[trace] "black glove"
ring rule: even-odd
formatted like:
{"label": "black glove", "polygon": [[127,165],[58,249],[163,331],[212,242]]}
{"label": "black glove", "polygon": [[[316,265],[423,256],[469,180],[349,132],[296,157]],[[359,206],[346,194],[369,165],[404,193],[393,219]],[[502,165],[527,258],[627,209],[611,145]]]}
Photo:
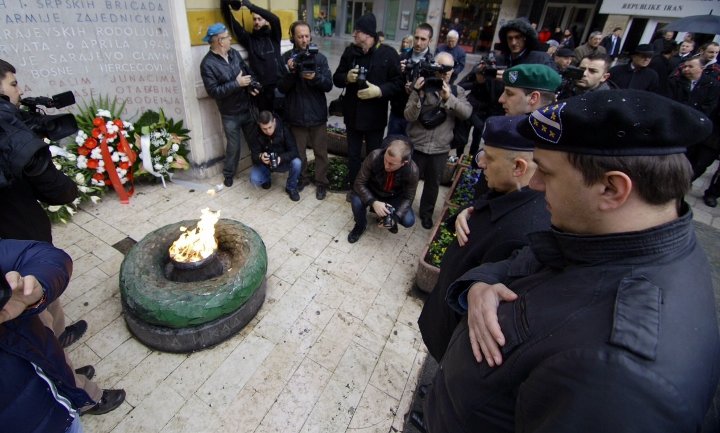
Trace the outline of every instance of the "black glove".
{"label": "black glove", "polygon": [[241,1],[235,0],[233,0],[229,2],[232,9],[235,10],[239,10],[242,6],[242,5]]}
{"label": "black glove", "polygon": [[242,5],[248,8],[250,8],[252,5],[253,4],[249,1],[251,0],[242,0]]}

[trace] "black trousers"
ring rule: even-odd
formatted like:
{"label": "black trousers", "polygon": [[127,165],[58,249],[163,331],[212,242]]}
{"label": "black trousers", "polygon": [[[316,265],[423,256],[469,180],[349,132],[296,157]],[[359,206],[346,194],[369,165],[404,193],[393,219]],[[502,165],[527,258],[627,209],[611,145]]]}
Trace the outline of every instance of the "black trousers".
{"label": "black trousers", "polygon": [[437,154],[426,154],[416,150],[413,153],[413,158],[419,169],[420,177],[424,177],[424,183],[419,208],[419,214],[421,219],[432,218],[433,213],[438,194],[440,178],[444,169],[448,156],[448,152]]}
{"label": "black trousers", "polygon": [[360,169],[363,159],[362,155],[363,139],[365,140],[366,148],[366,155],[374,150],[381,148],[384,131],[384,126],[382,129],[367,131],[361,131],[347,126],[346,130],[347,136],[349,167],[349,180],[351,188]]}

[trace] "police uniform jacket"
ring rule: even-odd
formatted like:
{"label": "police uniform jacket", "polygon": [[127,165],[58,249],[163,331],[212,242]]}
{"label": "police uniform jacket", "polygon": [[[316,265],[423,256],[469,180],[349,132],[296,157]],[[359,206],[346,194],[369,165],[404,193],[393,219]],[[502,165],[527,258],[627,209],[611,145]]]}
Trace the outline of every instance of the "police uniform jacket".
{"label": "police uniform jacket", "polygon": [[530,235],[530,245],[510,260],[482,266],[469,272],[450,288],[449,300],[460,301],[458,295],[474,281],[503,282],[520,296],[516,301],[500,304],[497,316],[506,339],[501,366],[492,368],[474,361],[465,320],[457,327],[425,403],[425,421],[430,432],[653,432],[697,432],[716,389],[720,367],[720,348],[710,267],[701,246],[696,241],[689,207],[684,203],[680,219],[643,231],[595,236],[568,234],[553,230]]}
{"label": "police uniform jacket", "polygon": [[353,189],[365,206],[370,206],[377,200],[386,201],[390,199],[402,198],[400,205],[396,209],[396,214],[400,220],[410,209],[416,193],[419,177],[419,169],[411,158],[406,165],[395,171],[390,173],[385,172],[384,161],[385,149],[376,149],[365,158],[354,184]]}
{"label": "police uniform jacket", "polygon": [[[343,100],[343,110],[344,122],[348,127],[362,131],[368,131],[384,129],[387,125],[388,111],[388,101],[398,92],[403,91],[403,79],[400,73],[398,53],[388,45],[380,44],[370,48],[367,53],[363,53],[361,48],[352,44],[344,50],[337,68],[333,76],[333,83],[340,88],[345,88],[345,94]],[[347,72],[357,66],[364,66],[367,70],[367,81],[379,87],[382,93],[382,97],[362,100],[357,97],[358,87],[357,83],[347,83]]]}
{"label": "police uniform jacket", "polygon": [[[438,361],[442,359],[451,336],[461,317],[446,304],[445,299],[448,286],[466,272],[486,262],[497,262],[508,258],[513,251],[527,245],[529,233],[548,229],[550,225],[550,217],[547,211],[543,193],[526,188],[517,191],[503,194],[492,191],[481,196],[473,205],[473,211],[468,219],[470,231],[469,243],[462,247],[454,239],[443,256],[438,281],[425,303],[418,322],[423,339],[431,355]],[[446,222],[454,232],[455,217]]]}
{"label": "police uniform jacket", "polygon": [[[451,86],[457,94],[451,93],[447,101],[442,101],[438,91],[424,91],[424,100],[420,96],[420,92],[414,90],[410,96],[404,112],[405,118],[408,122],[407,133],[413,144],[415,150],[427,154],[439,154],[448,152],[453,138],[453,129],[457,120],[467,120],[472,113],[472,107],[466,97],[467,92],[460,86]],[[419,118],[423,110],[431,109],[439,104],[446,110],[447,116],[443,123],[432,129],[427,129],[420,124]]]}
{"label": "police uniform jacket", "polygon": [[201,62],[200,69],[204,86],[208,94],[215,100],[221,115],[239,115],[250,121],[250,111],[251,97],[248,92],[249,86],[241,87],[235,78],[242,71],[244,75],[253,75],[252,71],[243,60],[241,54],[236,50],[231,48],[228,53],[228,62],[221,56],[211,51],[206,54]]}
{"label": "police uniform jacket", "polygon": [[72,270],[72,260],[66,253],[45,243],[2,239],[0,243],[0,270],[3,276],[9,271],[16,270],[22,275],[34,275],[44,289],[45,297],[38,305],[28,309],[15,319],[0,324],[0,408],[0,429],[7,432],[20,433],[64,433],[73,420],[69,410],[61,405],[51,394],[48,385],[36,372],[32,364],[40,368],[71,408],[76,409],[94,403],[85,391],[76,387],[73,373],[65,360],[64,353],[52,331],[43,325],[37,315],[59,296],[68,284]]}
{"label": "police uniform jacket", "polygon": [[[291,72],[286,70],[278,85],[278,89],[285,94],[285,119],[289,125],[303,127],[317,126],[326,124],[328,117],[326,94],[333,86],[331,74],[326,57],[321,53],[316,53],[315,58],[315,77],[311,80],[304,79],[297,70]],[[282,58],[285,65],[290,58],[297,51],[291,50],[283,54]]]}
{"label": "police uniform jacket", "polygon": [[659,78],[656,72],[649,68],[633,68],[629,62],[628,64],[616,65],[609,70],[610,75],[609,79],[619,88],[624,89],[628,89],[643,90],[653,92],[660,92]]}

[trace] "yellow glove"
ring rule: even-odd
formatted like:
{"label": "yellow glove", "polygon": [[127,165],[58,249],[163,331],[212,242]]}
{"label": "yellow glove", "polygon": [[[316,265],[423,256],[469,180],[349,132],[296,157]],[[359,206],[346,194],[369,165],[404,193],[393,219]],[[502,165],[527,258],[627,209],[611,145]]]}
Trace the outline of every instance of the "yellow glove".
{"label": "yellow glove", "polygon": [[359,72],[359,67],[356,67],[348,71],[346,78],[347,83],[354,83],[357,81],[357,77]]}
{"label": "yellow glove", "polygon": [[382,97],[381,89],[377,86],[367,81],[367,89],[358,90],[357,95],[359,99],[370,99]]}

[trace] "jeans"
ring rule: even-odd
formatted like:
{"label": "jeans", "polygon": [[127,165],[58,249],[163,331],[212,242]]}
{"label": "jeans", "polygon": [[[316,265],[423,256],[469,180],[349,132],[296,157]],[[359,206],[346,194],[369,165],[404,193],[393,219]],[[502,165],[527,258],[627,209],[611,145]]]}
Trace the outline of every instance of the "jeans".
{"label": "jeans", "polygon": [[389,116],[388,125],[387,135],[400,135],[407,136],[407,121],[404,117],[395,115],[391,112]]}
{"label": "jeans", "polygon": [[241,147],[243,134],[247,142],[249,130],[252,124],[249,120],[239,115],[221,115],[222,122],[227,144],[226,145],[226,151],[225,162],[223,170],[224,177],[233,177],[236,171],[241,153]]}
{"label": "jeans", "polygon": [[302,127],[292,126],[291,129],[296,142],[300,158],[302,162],[302,180],[308,180],[306,149],[308,143],[312,145],[315,161],[315,185],[328,187],[329,183],[327,178],[328,166],[328,158],[326,134],[326,125],[322,125],[307,127]]}
{"label": "jeans", "polygon": [[367,155],[372,151],[381,147],[384,131],[384,127],[383,129],[368,131],[360,131],[353,128],[347,127],[347,138],[349,166],[349,182],[352,187],[356,177],[359,172],[363,160],[362,156],[363,138],[365,141]]}
{"label": "jeans", "polygon": [[[360,198],[357,194],[353,193],[351,196],[351,205],[355,223],[361,227],[365,228],[367,225],[367,206],[365,206]],[[415,217],[412,209],[409,209],[402,217],[398,219],[399,224],[405,227],[412,227],[415,222]],[[403,197],[398,197],[393,199],[389,199],[385,202],[396,208],[400,205]]]}
{"label": "jeans", "polygon": [[83,433],[83,430],[82,425],[80,421],[80,414],[78,413],[73,420],[73,421],[66,431],[66,433]]}
{"label": "jeans", "polygon": [[424,178],[423,191],[421,197],[419,208],[420,217],[426,219],[432,219],[432,217],[439,190],[439,182],[448,157],[448,152],[437,154],[427,154],[417,151],[413,152],[413,159],[419,168],[420,176]]}
{"label": "jeans", "polygon": [[[282,160],[277,169],[273,170],[275,172],[289,172],[288,178],[286,184],[286,190],[291,191],[297,190],[298,181],[302,164],[301,159],[297,157],[288,162]],[[250,182],[256,186],[261,186],[261,185],[271,181],[271,171],[269,166],[264,165],[253,165],[250,172]]]}

